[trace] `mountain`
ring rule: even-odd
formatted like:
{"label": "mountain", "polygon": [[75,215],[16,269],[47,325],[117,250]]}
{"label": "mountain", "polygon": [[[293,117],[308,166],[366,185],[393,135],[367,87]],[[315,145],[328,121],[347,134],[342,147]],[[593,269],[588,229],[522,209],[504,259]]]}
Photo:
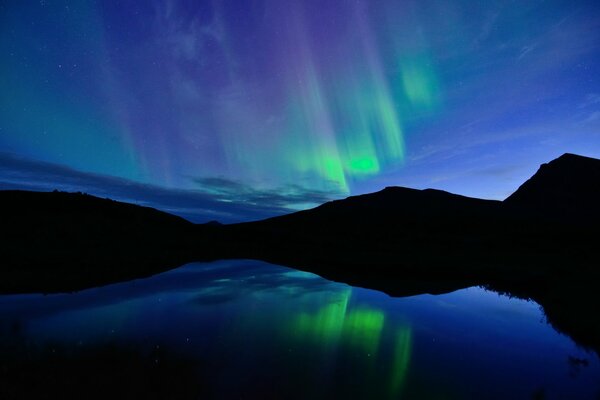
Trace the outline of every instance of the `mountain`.
{"label": "mountain", "polygon": [[376,227],[369,235],[388,230],[413,232],[434,227],[439,230],[444,228],[463,229],[470,223],[474,223],[478,229],[485,229],[500,219],[509,218],[527,219],[527,213],[533,213],[537,217],[543,216],[549,219],[560,219],[567,222],[578,222],[575,218],[585,217],[586,221],[600,216],[600,160],[572,154],[565,154],[543,166],[510,196],[502,202],[471,198],[433,189],[418,190],[400,187],[388,187],[378,192],[331,201],[315,208],[244,225],[267,228],[292,229],[319,228],[313,234],[328,232],[348,233],[348,229],[370,227]]}
{"label": "mountain", "polygon": [[598,233],[593,222],[598,214],[599,160],[566,154],[544,166],[511,196],[503,202],[470,198],[432,189],[420,190],[391,186],[379,192],[332,201],[312,209],[254,222],[223,226],[216,235],[219,239],[213,249],[218,257],[256,258],[311,271],[337,280],[352,281],[403,279],[428,280],[432,277],[486,282],[502,280],[524,280],[535,279],[551,270],[557,273],[567,273],[592,264],[598,259],[596,244]]}
{"label": "mountain", "polygon": [[600,201],[600,160],[566,154],[541,167],[537,173],[503,202],[470,198],[432,189],[423,190],[389,187],[378,192],[329,202],[313,209],[250,223],[223,225],[215,222],[198,225],[157,210],[77,193],[0,191],[0,293],[71,291],[151,275],[189,262],[223,258],[254,258],[313,272],[330,279],[383,291],[394,296],[445,292],[476,285],[536,301],[543,306],[548,320],[553,326],[600,353],[600,301],[597,296],[600,279],[599,258],[598,205]]}
{"label": "mountain", "polygon": [[[432,189],[420,190],[398,187],[388,187],[379,192],[329,202],[313,209],[255,222],[226,226],[224,230],[245,256],[287,262],[293,258],[295,267],[318,262],[336,268],[341,265],[346,270],[354,266],[361,268],[368,264],[372,267],[403,264],[421,268],[423,263],[431,263],[433,255],[438,262],[467,243],[478,243],[488,236],[492,225],[500,223],[501,202],[470,198]],[[431,249],[436,249],[436,254],[432,254]]]}
{"label": "mountain", "polygon": [[512,279],[534,279],[547,273],[585,268],[597,261],[596,243],[598,236],[594,222],[598,214],[600,175],[600,160],[566,154],[545,165],[504,202],[470,198],[432,189],[420,190],[391,186],[378,192],[329,202],[313,209],[255,222],[227,225],[213,223],[198,225],[157,210],[82,194],[11,191],[0,192],[0,241],[2,245],[3,270],[10,279],[0,280],[0,290],[34,290],[51,287],[47,282],[54,282],[53,290],[64,290],[125,279],[152,273],[195,260],[226,258],[255,258],[287,265],[346,281],[429,280],[452,280],[484,282]]}
{"label": "mountain", "polygon": [[[45,290],[71,290],[145,275],[179,265],[185,260],[189,259],[191,234],[196,227],[186,220],[155,209],[99,198],[81,193],[9,191],[0,191],[0,198],[0,242],[2,246],[2,278],[0,284],[0,291]],[[199,244],[194,239],[194,247]]]}
{"label": "mountain", "polygon": [[536,214],[566,221],[575,221],[590,222],[600,220],[600,160],[567,153],[550,162],[542,165],[537,172],[503,202],[508,205],[527,210]]}
{"label": "mountain", "polygon": [[419,190],[400,187],[388,187],[378,192],[357,196],[352,196],[342,200],[331,201],[313,209],[282,216],[276,217],[255,223],[255,225],[287,227],[307,227],[311,225],[318,225],[320,230],[335,230],[346,232],[349,227],[377,226],[379,230],[388,230],[417,229],[421,226],[426,226],[434,221],[455,222],[461,220],[483,217],[498,209],[501,202],[471,198],[433,189]]}

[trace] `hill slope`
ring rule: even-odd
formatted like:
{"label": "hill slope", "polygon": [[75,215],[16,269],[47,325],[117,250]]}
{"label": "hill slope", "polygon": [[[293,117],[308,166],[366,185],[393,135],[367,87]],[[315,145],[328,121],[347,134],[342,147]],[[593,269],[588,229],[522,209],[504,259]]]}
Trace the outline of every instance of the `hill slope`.
{"label": "hill slope", "polygon": [[597,261],[596,243],[598,239],[595,220],[600,202],[600,160],[566,154],[544,166],[504,202],[476,199],[430,189],[424,190],[390,187],[378,192],[329,202],[313,209],[255,222],[222,226],[217,224],[197,226],[182,219],[157,210],[81,194],[8,191],[0,192],[0,217],[3,223],[0,233],[4,271],[11,279],[3,279],[0,290],[10,290],[29,281],[46,288],[47,279],[60,283],[72,280],[73,284],[65,284],[63,288],[129,278],[162,270],[188,261],[221,258],[256,258],[349,279],[440,279],[480,280],[516,278],[521,280],[543,275],[549,271],[587,268]]}
{"label": "hill slope", "polygon": [[1,191],[0,196],[0,219],[2,223],[0,238],[2,245],[2,268],[3,278],[0,282],[0,291],[21,291],[24,287],[48,290],[68,290],[145,275],[177,265],[188,256],[192,243],[191,233],[195,226],[184,219],[150,208],[95,197],[79,193],[8,191]]}
{"label": "hill slope", "polygon": [[503,202],[470,198],[432,189],[419,190],[391,186],[379,192],[329,202],[313,209],[255,222],[223,227],[223,255],[230,253],[242,257],[264,259],[324,273],[345,274],[352,276],[380,274],[387,277],[428,276],[466,276],[482,279],[522,275],[538,276],[549,269],[563,269],[570,265],[589,264],[595,259],[594,241],[598,234],[590,216],[598,215],[600,175],[599,160],[566,154],[545,166],[516,192]]}
{"label": "hill slope", "polygon": [[510,196],[503,202],[508,205],[525,209],[553,218],[565,220],[580,221],[600,220],[600,160],[567,153],[546,164],[542,164],[538,171],[524,183]]}

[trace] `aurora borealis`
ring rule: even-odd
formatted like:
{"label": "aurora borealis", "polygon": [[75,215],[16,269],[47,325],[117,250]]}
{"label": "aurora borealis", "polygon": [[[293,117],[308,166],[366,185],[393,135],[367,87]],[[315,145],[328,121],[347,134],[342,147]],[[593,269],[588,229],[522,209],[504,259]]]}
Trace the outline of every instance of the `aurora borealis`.
{"label": "aurora borealis", "polygon": [[[380,1],[312,0],[297,2],[276,0],[148,1],[6,1],[0,5],[0,188],[75,189],[177,210],[178,206],[147,194],[159,190],[204,200],[194,219],[243,220],[266,216],[314,205],[330,198],[375,191],[389,185],[438,188],[483,198],[504,198],[541,164],[567,151],[600,158],[600,6],[595,1]],[[62,171],[40,177],[40,169]]]}

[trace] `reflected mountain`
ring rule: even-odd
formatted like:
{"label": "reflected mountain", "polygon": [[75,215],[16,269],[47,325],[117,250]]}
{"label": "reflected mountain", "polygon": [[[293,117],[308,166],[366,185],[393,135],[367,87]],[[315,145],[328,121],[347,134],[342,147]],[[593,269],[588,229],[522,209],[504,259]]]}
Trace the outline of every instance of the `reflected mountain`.
{"label": "reflected mountain", "polygon": [[[227,225],[211,224],[195,225],[180,218],[152,209],[81,194],[13,191],[0,192],[2,263],[0,291],[7,293],[71,291],[150,275],[193,261],[220,259],[257,259],[316,273],[329,279],[381,290],[393,296],[408,296],[423,293],[443,293],[470,286],[479,285],[520,297],[533,299],[543,306],[550,323],[586,346],[600,350],[600,302],[595,295],[600,276],[598,251],[600,212],[600,160],[568,154],[541,166],[537,173],[504,201],[481,200],[430,189],[424,190],[390,187],[379,192],[326,203],[313,209],[255,222]],[[228,293],[214,293],[212,302],[227,301]]]}

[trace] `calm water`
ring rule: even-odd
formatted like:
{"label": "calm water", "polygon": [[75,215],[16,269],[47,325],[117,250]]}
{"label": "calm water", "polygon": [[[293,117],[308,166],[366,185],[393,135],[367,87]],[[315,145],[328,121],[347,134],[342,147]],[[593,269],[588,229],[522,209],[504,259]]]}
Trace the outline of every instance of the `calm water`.
{"label": "calm water", "polygon": [[[239,260],[192,264],[146,279],[84,291],[75,294],[0,296],[0,336],[3,352],[12,353],[3,363],[6,378],[38,373],[68,374],[71,367],[110,374],[122,367],[124,375],[141,366],[168,387],[169,381],[184,392],[198,389],[201,396],[221,398],[427,398],[444,399],[467,398],[597,398],[600,394],[600,369],[598,357],[577,347],[571,339],[554,331],[545,321],[538,304],[500,296],[475,287],[439,296],[425,295],[396,299],[379,292],[327,281],[315,275],[260,262]],[[114,355],[107,362],[97,355],[108,352]],[[148,381],[127,378],[133,386]],[[140,365],[122,361],[139,357]]]}

